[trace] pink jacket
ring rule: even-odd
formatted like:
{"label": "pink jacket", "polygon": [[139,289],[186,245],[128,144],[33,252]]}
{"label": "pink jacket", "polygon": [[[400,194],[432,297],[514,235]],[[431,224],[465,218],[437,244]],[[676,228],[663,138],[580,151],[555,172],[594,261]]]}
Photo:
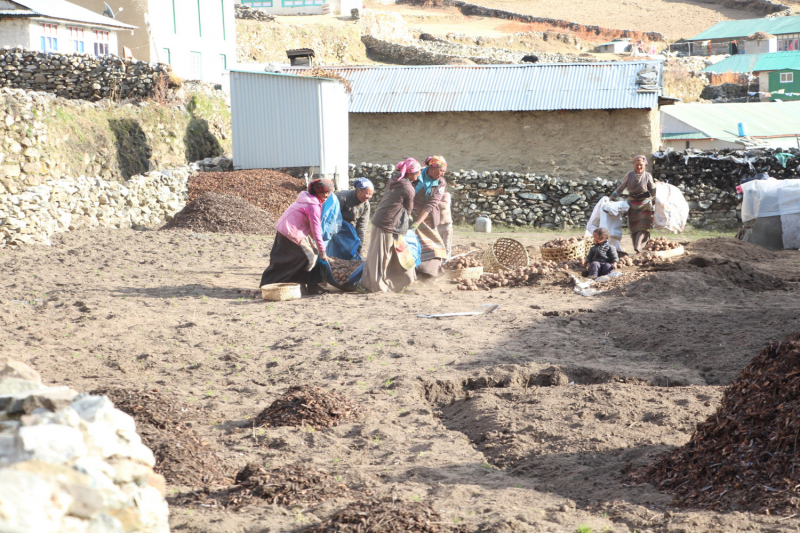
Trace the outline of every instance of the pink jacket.
{"label": "pink jacket", "polygon": [[318,198],[304,190],[299,195],[297,199],[281,216],[276,223],[276,230],[283,235],[298,244],[311,233],[318,249],[321,254],[325,252],[325,247],[322,240],[321,219],[322,206]]}

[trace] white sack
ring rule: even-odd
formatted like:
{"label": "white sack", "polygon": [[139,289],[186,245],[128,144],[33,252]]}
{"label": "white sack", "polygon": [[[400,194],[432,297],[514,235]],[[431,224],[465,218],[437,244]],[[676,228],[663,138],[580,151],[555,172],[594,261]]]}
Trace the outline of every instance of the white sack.
{"label": "white sack", "polygon": [[591,237],[595,229],[604,228],[609,231],[609,243],[614,246],[619,251],[624,251],[621,244],[623,216],[629,210],[629,204],[625,201],[611,201],[609,197],[604,196],[597,203],[588,222],[585,235]]}
{"label": "white sack", "polygon": [[676,186],[661,182],[656,184],[654,208],[653,229],[665,229],[677,233],[683,232],[689,215],[689,207],[681,191]]}
{"label": "white sack", "polygon": [[595,206],[589,219],[586,226],[585,237],[592,237],[594,231],[601,227],[601,216],[602,208],[609,202],[609,198],[607,196],[603,196],[598,202]]}

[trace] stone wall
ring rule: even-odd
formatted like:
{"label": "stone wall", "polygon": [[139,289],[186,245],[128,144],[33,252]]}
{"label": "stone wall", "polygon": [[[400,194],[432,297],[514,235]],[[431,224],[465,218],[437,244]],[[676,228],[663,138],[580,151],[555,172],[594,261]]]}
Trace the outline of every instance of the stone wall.
{"label": "stone wall", "polygon": [[187,93],[170,105],[159,105],[152,102],[117,105],[105,99],[97,103],[59,98],[47,93],[1,88],[0,93],[0,194],[13,182],[16,188],[40,184],[47,179],[59,179],[64,176],[95,175],[109,181],[126,179],[134,175],[179,166],[188,162],[221,155],[230,149],[230,111],[223,97],[201,93]]}
{"label": "stone wall", "polygon": [[102,227],[126,228],[140,226],[148,226],[167,221],[187,203],[187,181],[192,169],[188,166],[175,169],[134,176],[123,183],[82,176],[76,179],[49,179],[39,185],[26,188],[18,188],[12,183],[12,189],[0,193],[0,248],[30,243],[50,244],[49,237],[54,233],[85,228]]}
{"label": "stone wall", "polygon": [[[575,181],[527,173],[492,171],[457,170],[447,172],[446,176],[453,203],[453,215],[456,223],[473,223],[479,214],[488,214],[497,224],[567,229],[585,227],[595,205],[601,197],[610,195],[618,185],[619,179],[610,180],[597,177],[583,181]],[[696,227],[715,229],[728,229],[740,226],[740,215],[737,209],[738,201],[731,192],[720,190],[715,184],[695,183],[690,185],[679,184],[692,208],[689,223]],[[387,183],[394,171],[394,165],[363,163],[350,166],[350,180],[365,176],[375,184],[376,192],[372,200],[373,210],[381,199]]]}
{"label": "stone wall", "polygon": [[473,16],[489,17],[512,20],[529,23],[541,23],[578,32],[587,32],[599,35],[619,37],[641,38],[651,41],[666,41],[667,39],[664,35],[658,32],[642,32],[634,30],[613,29],[592,25],[586,25],[560,19],[555,19],[521,14],[503,10],[489,8],[459,0],[445,0],[445,4],[459,8],[464,15]]}
{"label": "stone wall", "polygon": [[351,113],[349,121],[350,137],[350,161],[400,161],[408,157],[420,159],[435,153],[446,157],[452,168],[471,168],[479,171],[500,169],[510,171],[577,179],[599,176],[608,179],[619,179],[629,170],[632,157],[640,153],[651,153],[660,146],[660,116],[658,110],[607,110],[512,112],[373,113]]}
{"label": "stone wall", "polygon": [[106,98],[121,100],[131,98],[146,98],[153,94],[156,76],[168,74],[169,65],[151,65],[142,61],[127,60],[114,56],[106,56],[98,58],[90,54],[66,54],[38,52],[19,48],[0,51],[0,87],[4,87],[49,92],[64,98],[90,100],[94,101]]}
{"label": "stone wall", "polygon": [[0,502],[0,531],[45,533],[88,532],[169,533],[168,506],[165,500],[166,484],[163,477],[154,473],[155,459],[152,451],[142,443],[132,418],[116,408],[107,397],[81,394],[64,386],[44,386],[38,373],[23,363],[8,359],[0,368]]}
{"label": "stone wall", "polygon": [[250,8],[249,6],[238,3],[234,5],[235,9],[235,16],[237,19],[252,20],[263,22],[270,22],[274,21],[275,17],[267,12],[257,9]]}

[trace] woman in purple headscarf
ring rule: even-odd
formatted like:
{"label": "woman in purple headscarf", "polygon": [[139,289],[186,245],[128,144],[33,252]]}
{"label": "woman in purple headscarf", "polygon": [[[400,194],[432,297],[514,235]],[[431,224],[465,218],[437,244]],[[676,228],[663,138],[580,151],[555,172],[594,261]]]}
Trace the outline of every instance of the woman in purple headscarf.
{"label": "woman in purple headscarf", "polygon": [[270,253],[270,263],[262,276],[260,286],[277,283],[299,283],[304,293],[311,294],[320,292],[320,283],[324,280],[318,260],[327,261],[326,249],[322,238],[321,219],[322,206],[333,190],[334,186],[332,181],[325,179],[317,179],[309,183],[308,190],[300,193],[297,199],[281,216],[276,223],[276,234],[274,243]]}
{"label": "woman in purple headscarf", "polygon": [[358,249],[358,254],[363,256],[363,249],[371,210],[369,201],[372,197],[374,193],[374,186],[370,180],[362,177],[355,180],[353,185],[353,189],[335,192],[339,202],[343,220],[355,227],[357,235],[361,242]]}
{"label": "woman in purple headscarf", "polygon": [[368,255],[362,273],[361,284],[366,291],[374,292],[399,291],[416,280],[415,263],[408,250],[404,237],[409,228],[409,214],[413,206],[415,193],[414,184],[420,176],[421,166],[415,159],[409,158],[396,165],[398,172],[390,179],[383,197],[372,218],[372,227]]}

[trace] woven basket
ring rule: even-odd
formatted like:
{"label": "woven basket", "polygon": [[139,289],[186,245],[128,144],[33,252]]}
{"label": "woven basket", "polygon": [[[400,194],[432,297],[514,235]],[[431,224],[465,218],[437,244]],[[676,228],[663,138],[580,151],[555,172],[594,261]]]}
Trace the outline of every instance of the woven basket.
{"label": "woven basket", "polygon": [[591,241],[587,238],[577,243],[561,248],[541,248],[541,253],[544,260],[558,262],[572,260],[584,260],[588,253],[591,246]]}
{"label": "woven basket", "polygon": [[446,270],[445,274],[448,279],[455,281],[461,281],[469,279],[471,280],[480,278],[484,271],[484,267],[472,267],[460,269]]}
{"label": "woven basket", "polygon": [[289,283],[279,283],[275,284],[264,285],[261,288],[263,300],[276,301],[281,301],[301,298],[301,288],[299,284]]}
{"label": "woven basket", "polygon": [[484,272],[491,273],[523,267],[529,266],[529,257],[526,249],[520,242],[509,238],[499,238],[483,254],[482,261]]}

